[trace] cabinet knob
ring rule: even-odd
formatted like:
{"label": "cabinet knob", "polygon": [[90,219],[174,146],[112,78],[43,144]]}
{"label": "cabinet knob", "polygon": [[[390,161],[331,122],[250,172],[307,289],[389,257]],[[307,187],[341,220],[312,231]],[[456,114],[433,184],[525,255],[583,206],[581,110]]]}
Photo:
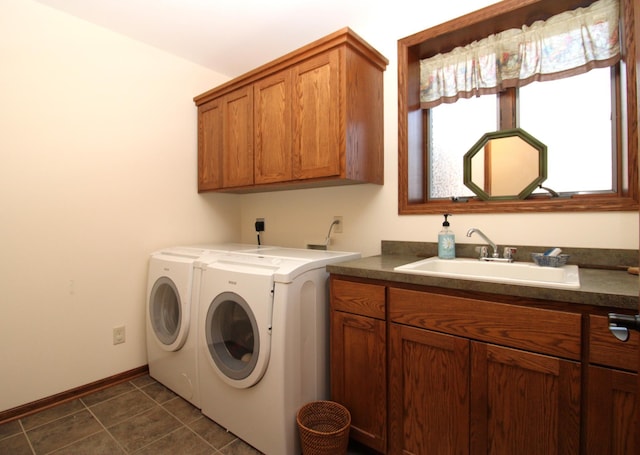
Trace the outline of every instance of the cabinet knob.
{"label": "cabinet knob", "polygon": [[628,341],[630,335],[628,330],[633,330],[640,331],[640,314],[636,315],[626,315],[613,313],[609,313],[608,317],[609,325],[609,329],[614,336],[619,340],[623,342]]}

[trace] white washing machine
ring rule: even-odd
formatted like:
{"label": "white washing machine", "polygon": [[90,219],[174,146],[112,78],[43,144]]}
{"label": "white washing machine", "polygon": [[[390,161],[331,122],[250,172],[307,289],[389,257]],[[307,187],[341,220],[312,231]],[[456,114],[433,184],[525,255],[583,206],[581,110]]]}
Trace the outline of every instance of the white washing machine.
{"label": "white washing machine", "polygon": [[197,303],[198,289],[194,289],[195,276],[200,273],[200,269],[194,269],[195,262],[204,258],[231,251],[261,251],[259,246],[241,244],[222,244],[214,245],[175,247],[166,249],[153,253],[150,258],[148,273],[146,315],[146,334],[148,363],[150,376],[196,406],[200,407],[197,367]]}
{"label": "white washing machine", "polygon": [[329,316],[327,264],[359,258],[359,253],[273,248],[260,254],[230,253],[198,263],[202,270],[200,290],[198,347],[200,396],[202,413],[267,455],[299,455],[300,447],[296,419],[297,410],[307,402],[329,398],[328,321]]}

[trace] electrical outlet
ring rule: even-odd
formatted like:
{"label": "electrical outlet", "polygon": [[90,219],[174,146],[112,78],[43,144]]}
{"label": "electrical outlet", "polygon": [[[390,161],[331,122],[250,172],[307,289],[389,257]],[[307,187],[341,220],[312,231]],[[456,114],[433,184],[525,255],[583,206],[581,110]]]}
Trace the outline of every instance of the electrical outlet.
{"label": "electrical outlet", "polygon": [[338,223],[333,226],[333,232],[336,233],[342,233],[343,231],[343,216],[334,216],[333,219],[333,221],[338,221]]}
{"label": "electrical outlet", "polygon": [[265,230],[265,219],[263,218],[256,218],[255,224],[255,228],[256,232],[264,232]]}
{"label": "electrical outlet", "polygon": [[113,330],[113,345],[121,344],[125,342],[125,326],[120,326],[118,327],[114,327]]}

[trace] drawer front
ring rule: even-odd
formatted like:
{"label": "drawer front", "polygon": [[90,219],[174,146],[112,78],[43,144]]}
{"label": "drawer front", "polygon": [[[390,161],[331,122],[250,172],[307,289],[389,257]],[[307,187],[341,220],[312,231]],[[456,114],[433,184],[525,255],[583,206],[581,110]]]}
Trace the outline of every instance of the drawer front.
{"label": "drawer front", "polygon": [[630,331],[630,336],[628,342],[622,342],[616,339],[611,333],[608,328],[608,318],[604,316],[590,315],[589,346],[589,363],[591,363],[638,372],[638,347],[640,335],[635,331]]}
{"label": "drawer front", "polygon": [[332,277],[330,282],[331,306],[332,310],[342,311],[380,319],[385,319],[385,286],[355,282],[338,279]]}
{"label": "drawer front", "polygon": [[391,321],[482,341],[580,361],[581,345],[581,315],[576,313],[520,306],[474,299],[395,288],[389,288],[389,316]]}

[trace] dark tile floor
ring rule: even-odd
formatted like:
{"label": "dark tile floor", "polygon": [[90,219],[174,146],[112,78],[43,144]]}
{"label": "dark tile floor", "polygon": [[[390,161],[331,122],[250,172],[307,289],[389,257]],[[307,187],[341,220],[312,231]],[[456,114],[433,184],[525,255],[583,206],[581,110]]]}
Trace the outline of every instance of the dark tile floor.
{"label": "dark tile floor", "polygon": [[[0,425],[0,454],[20,455],[24,454],[93,455],[135,454],[140,455],[184,454],[203,455],[259,455],[259,452],[201,414],[199,410],[148,376],[143,376],[29,416]],[[350,449],[349,454],[358,455],[360,450]]]}
{"label": "dark tile floor", "polygon": [[39,413],[0,425],[0,454],[37,454],[109,455],[116,454],[154,454],[251,455],[260,453],[201,414],[199,410],[148,376],[144,376],[57,406]]}

